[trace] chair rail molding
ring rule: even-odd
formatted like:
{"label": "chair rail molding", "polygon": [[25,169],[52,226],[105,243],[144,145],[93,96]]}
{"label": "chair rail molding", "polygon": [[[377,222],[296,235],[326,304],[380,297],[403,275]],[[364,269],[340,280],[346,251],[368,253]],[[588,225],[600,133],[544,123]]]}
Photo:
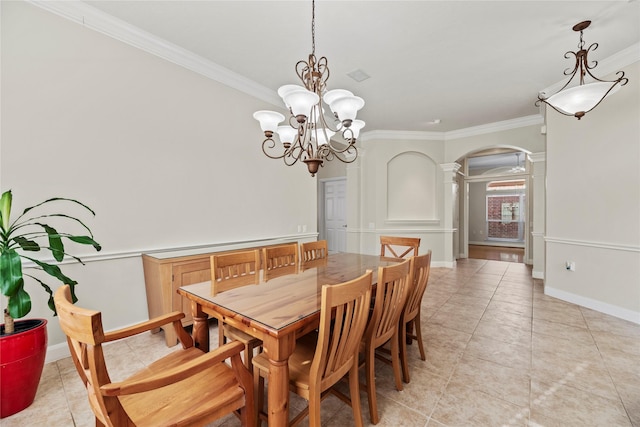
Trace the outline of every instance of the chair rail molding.
{"label": "chair rail molding", "polygon": [[640,252],[640,246],[618,244],[578,240],[568,239],[555,237],[545,236],[544,237],[545,242],[558,244],[590,247],[594,248],[611,250],[631,252]]}

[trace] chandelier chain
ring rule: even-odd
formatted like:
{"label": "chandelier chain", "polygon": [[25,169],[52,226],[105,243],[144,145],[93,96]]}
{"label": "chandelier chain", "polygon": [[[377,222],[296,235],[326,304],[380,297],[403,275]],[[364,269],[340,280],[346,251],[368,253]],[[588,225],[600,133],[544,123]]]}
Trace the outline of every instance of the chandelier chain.
{"label": "chandelier chain", "polygon": [[313,0],[312,3],[312,29],[311,33],[312,37],[312,55],[315,55],[315,0]]}

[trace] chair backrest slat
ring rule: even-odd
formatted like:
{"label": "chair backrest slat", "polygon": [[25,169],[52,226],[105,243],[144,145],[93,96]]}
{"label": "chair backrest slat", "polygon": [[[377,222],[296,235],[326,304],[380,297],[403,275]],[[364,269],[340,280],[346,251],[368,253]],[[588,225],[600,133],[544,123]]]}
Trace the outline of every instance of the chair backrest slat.
{"label": "chair backrest slat", "polygon": [[241,251],[212,255],[211,258],[211,271],[212,295],[214,296],[221,292],[229,290],[247,285],[259,283],[260,259],[260,251],[256,249],[252,250]]}
{"label": "chair backrest slat", "polygon": [[412,281],[403,314],[403,319],[405,323],[415,318],[419,312],[423,296],[427,286],[430,272],[431,254],[430,249],[427,254],[419,256],[415,256],[411,259]]}
{"label": "chair backrest slat", "polygon": [[411,278],[410,259],[407,259],[397,264],[385,267],[379,267],[378,274],[378,279],[376,287],[374,308],[365,333],[365,338],[372,341],[376,348],[390,339],[396,329],[405,304],[409,288],[409,281]]}
{"label": "chair backrest slat", "polygon": [[301,243],[301,262],[303,263],[323,259],[328,256],[328,248],[326,239],[313,242],[305,242]]}
{"label": "chair backrest slat", "polygon": [[263,248],[264,276],[264,280],[266,281],[272,278],[288,274],[293,274],[297,273],[298,267],[298,243],[291,243],[291,244],[272,246]]}

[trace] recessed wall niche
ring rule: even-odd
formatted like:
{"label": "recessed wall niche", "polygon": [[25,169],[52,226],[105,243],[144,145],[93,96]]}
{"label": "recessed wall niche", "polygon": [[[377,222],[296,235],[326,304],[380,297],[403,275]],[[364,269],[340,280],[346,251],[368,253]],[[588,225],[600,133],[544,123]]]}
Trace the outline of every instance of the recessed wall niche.
{"label": "recessed wall niche", "polygon": [[387,220],[396,221],[408,220],[412,221],[419,220],[432,220],[437,219],[437,197],[436,188],[438,167],[430,157],[418,152],[404,152],[392,158],[387,164]]}

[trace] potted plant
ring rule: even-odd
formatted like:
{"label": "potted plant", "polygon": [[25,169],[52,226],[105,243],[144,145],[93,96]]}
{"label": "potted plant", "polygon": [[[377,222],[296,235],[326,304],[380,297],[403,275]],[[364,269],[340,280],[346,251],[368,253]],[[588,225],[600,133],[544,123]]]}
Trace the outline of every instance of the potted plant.
{"label": "potted plant", "polygon": [[[60,212],[46,213],[43,209],[43,205],[58,204],[74,205],[95,215],[92,209],[77,200],[62,198],[52,198],[25,209],[15,220],[11,221],[12,194],[10,190],[3,193],[0,199],[0,290],[6,298],[5,323],[0,328],[0,419],[22,410],[33,402],[44,364],[47,344],[46,319],[34,319],[15,321],[27,315],[31,309],[31,298],[24,288],[25,278],[32,279],[41,285],[48,295],[48,305],[55,314],[52,288],[39,277],[31,273],[23,272],[22,260],[32,263],[29,269],[46,273],[44,277],[55,278],[63,284],[70,284],[74,303],[77,299],[73,288],[77,282],[63,274],[59,266],[28,255],[40,251],[49,252],[58,263],[68,256],[83,264],[81,259],[66,252],[64,239],[82,245],[90,245],[98,251],[102,248],[93,238],[91,230],[79,219],[67,213]],[[60,231],[44,222],[50,220],[58,227],[70,225],[87,232],[82,235],[75,235]]]}

